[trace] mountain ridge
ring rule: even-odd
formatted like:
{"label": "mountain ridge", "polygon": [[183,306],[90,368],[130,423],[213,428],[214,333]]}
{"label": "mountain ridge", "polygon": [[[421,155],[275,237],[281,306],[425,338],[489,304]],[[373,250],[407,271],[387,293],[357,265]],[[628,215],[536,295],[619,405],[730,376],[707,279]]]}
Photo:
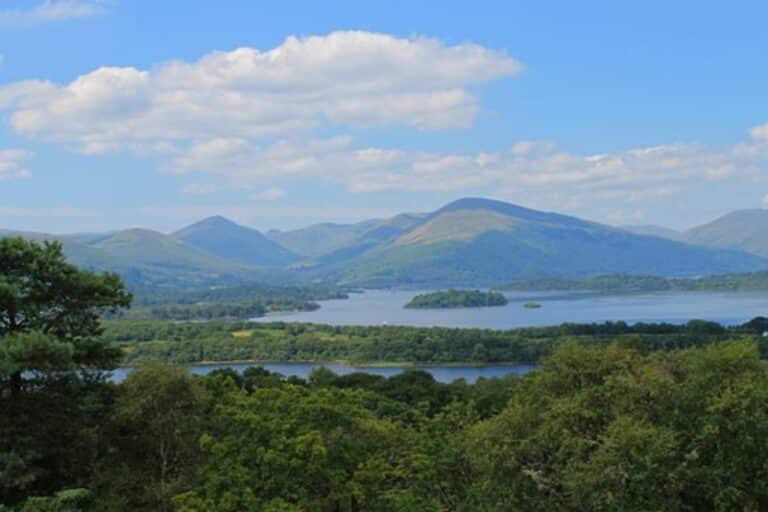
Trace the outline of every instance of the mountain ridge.
{"label": "mountain ridge", "polygon": [[189,245],[219,257],[246,264],[257,266],[284,266],[297,261],[301,257],[286,248],[274,242],[257,230],[240,225],[220,215],[216,215],[191,224],[171,234],[171,236]]}
{"label": "mountain ridge", "polygon": [[61,240],[72,262],[91,268],[118,271],[133,283],[174,286],[213,285],[258,279],[291,280],[346,284],[358,286],[443,285],[491,286],[517,279],[547,277],[584,277],[609,273],[652,274],[670,277],[753,271],[768,268],[768,258],[729,248],[707,247],[646,234],[554,212],[546,212],[492,199],[471,197],[455,200],[429,213],[406,213],[383,219],[371,219],[351,224],[320,223],[296,230],[259,232],[218,215],[206,218],[168,234],[140,228],[101,233],[54,235],[42,233],[22,233],[26,238]]}

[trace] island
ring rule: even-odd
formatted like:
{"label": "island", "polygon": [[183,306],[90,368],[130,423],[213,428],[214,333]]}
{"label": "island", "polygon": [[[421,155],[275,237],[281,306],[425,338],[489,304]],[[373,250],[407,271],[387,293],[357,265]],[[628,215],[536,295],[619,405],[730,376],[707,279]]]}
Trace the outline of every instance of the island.
{"label": "island", "polygon": [[495,291],[489,291],[485,292],[478,290],[453,290],[439,291],[417,295],[403,307],[410,309],[443,309],[503,306],[507,304],[508,300],[502,293]]}

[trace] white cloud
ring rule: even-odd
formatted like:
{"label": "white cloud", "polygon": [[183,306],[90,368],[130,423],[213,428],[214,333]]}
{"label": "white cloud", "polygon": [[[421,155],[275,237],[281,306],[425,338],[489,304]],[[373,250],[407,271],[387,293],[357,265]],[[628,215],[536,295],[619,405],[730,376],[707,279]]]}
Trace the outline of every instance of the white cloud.
{"label": "white cloud", "polygon": [[766,125],[757,126],[751,129],[750,134],[753,139],[760,140],[768,141],[768,124],[764,124]]}
{"label": "white cloud", "polygon": [[229,150],[219,145],[274,136],[296,135],[325,125],[384,126],[393,125],[435,129],[469,125],[477,110],[477,101],[467,87],[521,71],[521,64],[505,54],[472,44],[450,46],[438,40],[426,38],[398,38],[390,35],[357,31],[349,31],[302,38],[289,37],[279,46],[268,51],[242,47],[228,52],[212,52],[193,62],[168,62],[147,70],[124,67],[102,67],[63,85],[37,80],[13,83],[0,88],[0,107],[9,111],[9,123],[15,131],[24,135],[72,144],[86,153],[153,148],[162,143],[183,147],[194,142],[198,151]]}
{"label": "white cloud", "polygon": [[25,178],[30,176],[29,171],[23,167],[23,162],[32,157],[31,153],[20,149],[0,149],[0,181],[17,178]]}
{"label": "white cloud", "polygon": [[271,187],[257,193],[252,196],[253,199],[264,201],[274,201],[281,198],[286,194],[284,190],[278,187]]}
{"label": "white cloud", "polygon": [[47,0],[35,6],[27,9],[0,9],[0,26],[25,26],[49,22],[64,21],[90,17],[101,13],[106,9],[102,2],[78,0]]}
{"label": "white cloud", "polygon": [[425,191],[466,191],[485,187],[505,194],[548,193],[567,189],[570,194],[641,202],[653,197],[673,196],[684,192],[686,183],[700,181],[715,183],[727,180],[768,180],[768,145],[758,141],[741,143],[725,148],[711,148],[694,143],[681,143],[650,147],[632,148],[618,153],[583,155],[560,151],[551,143],[525,143],[525,150],[515,143],[508,152],[470,154],[409,151],[371,147],[357,147],[349,137],[316,140],[281,140],[269,145],[253,144],[244,139],[227,139],[210,141],[176,154],[169,167],[179,173],[216,173],[229,178],[240,186],[255,186],[270,178],[291,176],[312,177],[338,183],[357,193],[388,190]]}
{"label": "white cloud", "polygon": [[0,206],[0,216],[7,217],[35,219],[33,218],[49,219],[53,217],[60,218],[94,218],[102,216],[99,212],[75,207],[37,207],[33,208],[6,206]]}
{"label": "white cloud", "polygon": [[208,195],[213,194],[219,191],[219,186],[209,183],[190,183],[182,186],[182,192],[186,194],[195,195]]}

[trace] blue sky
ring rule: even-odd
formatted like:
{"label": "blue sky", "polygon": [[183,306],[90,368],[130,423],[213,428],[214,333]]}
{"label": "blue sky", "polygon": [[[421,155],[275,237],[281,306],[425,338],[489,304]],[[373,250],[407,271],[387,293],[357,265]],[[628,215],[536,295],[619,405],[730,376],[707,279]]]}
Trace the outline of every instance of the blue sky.
{"label": "blue sky", "polygon": [[222,214],[259,229],[296,227],[318,221],[351,221],[409,211],[427,211],[460,196],[482,195],[615,224],[662,224],[684,229],[734,209],[764,207],[768,197],[768,35],[766,2],[334,2],[166,1],[5,0],[0,5],[0,227],[58,232],[102,230],[138,226],[168,231],[208,215]]}

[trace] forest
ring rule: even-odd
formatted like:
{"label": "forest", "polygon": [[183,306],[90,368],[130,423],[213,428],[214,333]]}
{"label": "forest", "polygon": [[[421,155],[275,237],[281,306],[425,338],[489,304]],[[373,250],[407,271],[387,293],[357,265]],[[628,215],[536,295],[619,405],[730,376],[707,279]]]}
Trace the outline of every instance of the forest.
{"label": "forest", "polygon": [[763,291],[768,290],[768,272],[764,271],[756,272],[734,273],[683,278],[668,278],[652,275],[626,274],[607,274],[581,279],[547,278],[527,279],[519,280],[507,283],[499,288],[505,290],[544,291],[548,290],[565,291],[603,292],[610,293],[635,292],[680,291],[707,291],[724,292]]}
{"label": "forest", "polygon": [[[322,367],[303,380],[252,367],[240,374],[226,369],[195,377],[184,366],[145,359],[120,384],[111,381],[109,370],[124,362],[122,349],[104,337],[127,337],[140,323],[102,322],[101,315],[125,309],[133,299],[117,276],[78,269],[66,262],[59,244],[3,239],[0,243],[0,512],[168,511],[189,512],[473,511],[765,510],[768,505],[768,368],[760,357],[759,337],[768,322],[761,317],[735,329],[695,320],[683,326],[623,324],[566,325],[525,331],[531,340],[559,339],[537,357],[538,369],[522,377],[438,383],[426,372],[411,369],[389,379],[361,373],[339,376]],[[507,341],[505,332],[392,328],[336,328],[223,322],[195,323],[146,322],[137,332],[149,340],[174,335],[178,341],[205,330],[208,336],[251,329],[268,333],[294,330],[298,339],[310,328],[321,334],[412,341],[423,335],[423,348],[444,333],[463,350],[480,340],[490,349]],[[649,345],[656,335],[670,344]]]}
{"label": "forest", "polygon": [[241,321],[184,322],[144,321],[106,321],[100,338],[105,345],[124,351],[126,363],[133,364],[145,360],[162,360],[175,363],[190,363],[204,361],[290,361],[299,362],[330,361],[360,364],[393,363],[401,364],[520,363],[535,364],[552,353],[557,346],[568,340],[584,345],[606,346],[616,341],[634,346],[644,352],[701,346],[734,338],[750,338],[764,356],[768,356],[768,340],[760,335],[768,329],[768,320],[759,317],[742,325],[727,328],[713,322],[693,320],[682,325],[612,322],[589,324],[564,324],[552,327],[536,327],[501,330],[462,328],[391,326],[337,326],[289,323],[264,323]]}
{"label": "forest", "polygon": [[152,319],[178,321],[192,321],[224,319],[246,319],[260,317],[270,312],[287,311],[313,311],[321,306],[315,301],[348,298],[348,291],[337,287],[303,286],[282,286],[259,284],[253,284],[184,290],[143,287],[135,294],[131,308],[114,312],[105,316],[111,319],[138,320]]}
{"label": "forest", "polygon": [[463,290],[449,289],[451,290],[439,291],[417,295],[410,300],[404,307],[412,309],[442,309],[461,308],[502,306],[508,303],[507,298],[501,293],[493,291],[484,292],[479,290]]}

